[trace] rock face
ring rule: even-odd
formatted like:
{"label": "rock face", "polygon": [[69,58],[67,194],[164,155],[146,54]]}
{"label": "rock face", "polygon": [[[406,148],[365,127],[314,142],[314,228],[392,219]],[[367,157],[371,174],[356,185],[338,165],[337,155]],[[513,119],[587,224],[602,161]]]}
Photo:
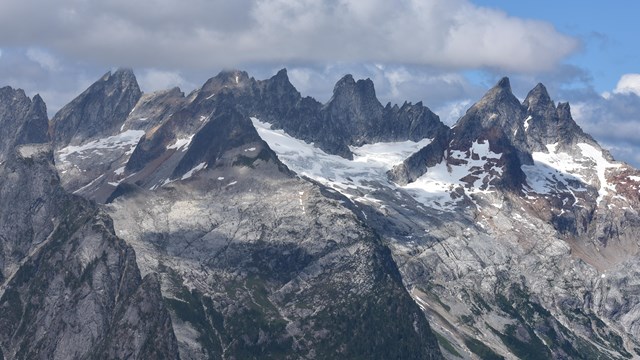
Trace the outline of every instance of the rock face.
{"label": "rock face", "polygon": [[638,305],[635,288],[638,258],[640,172],[625,164],[617,162],[573,121],[568,104],[554,105],[542,84],[535,87],[521,104],[513,94],[505,77],[468,111],[455,126],[421,147],[405,143],[383,144],[353,148],[353,161],[324,154],[320,150],[277,131],[268,124],[255,120],[260,134],[286,166],[349,197],[367,224],[380,234],[391,250],[407,288],[427,315],[445,354],[456,357],[471,354],[484,358],[516,357],[563,358],[611,358],[640,356],[637,339]]}
{"label": "rock face", "polygon": [[[224,71],[187,96],[177,89],[141,95],[116,112],[109,95],[135,93],[135,78],[125,72],[103,78],[61,111],[53,120],[54,153],[37,136],[14,124],[32,122],[38,129],[44,122],[41,101],[7,92],[0,110],[13,115],[2,120],[4,134],[16,141],[0,144],[10,150],[2,162],[5,200],[22,204],[21,212],[3,211],[3,224],[30,224],[26,228],[5,225],[2,254],[3,304],[28,304],[50,301],[33,329],[39,336],[87,325],[85,317],[61,323],[54,313],[87,308],[86,296],[57,306],[58,292],[74,300],[76,287],[102,301],[99,314],[112,314],[109,321],[90,320],[93,341],[82,339],[86,355],[157,357],[180,355],[182,359],[467,358],[615,359],[640,357],[639,243],[640,223],[640,171],[616,161],[573,121],[568,103],[555,104],[540,83],[520,102],[512,92],[508,78],[500,80],[449,129],[424,104],[381,105],[371,81],[345,76],[335,85],[333,98],[325,104],[299,94],[282,70],[268,80],[255,80],[243,71]],[[25,306],[23,312],[7,311],[7,334],[0,338],[5,358],[17,357],[26,335],[20,326],[33,313]],[[17,197],[26,165],[47,167],[48,182],[32,175],[33,189]],[[65,189],[103,204],[97,207],[62,190],[51,167],[53,156]],[[75,356],[51,345],[41,345],[49,357]],[[23,285],[26,278],[56,286]],[[86,113],[89,103],[109,111]],[[61,196],[43,196],[41,186]],[[52,241],[65,228],[65,240]],[[110,124],[98,132],[94,123]],[[74,124],[68,132],[61,124]]]}
{"label": "rock face", "polygon": [[[12,126],[14,137],[7,136],[2,142],[5,147],[0,155],[0,203],[12,205],[0,208],[0,353],[4,359],[139,358],[178,358],[177,346],[169,315],[163,303],[157,278],[152,273],[141,279],[132,248],[115,236],[111,219],[87,200],[68,194],[61,186],[54,165],[51,143],[47,143],[46,110],[39,96],[30,101],[22,92],[4,88],[1,103],[0,123]],[[7,97],[15,100],[6,104]]]}
{"label": "rock face", "polygon": [[[169,309],[182,359],[238,358],[401,358],[436,359],[442,357],[437,341],[420,309],[407,292],[389,251],[378,236],[346,204],[347,199],[327,191],[324,187],[298,178],[286,168],[257,132],[248,114],[269,114],[274,117],[298,110],[300,96],[291,85],[283,71],[270,80],[255,81],[242,72],[224,72],[206,82],[203,87],[185,98],[176,90],[142,97],[127,119],[121,122],[121,133],[104,138],[94,137],[77,147],[62,147],[57,153],[62,171],[84,167],[92,154],[111,154],[119,159],[100,173],[74,172],[68,175],[67,188],[107,204],[104,208],[113,219],[116,233],[134,247],[142,273],[158,273],[165,302]],[[143,131],[137,144],[124,146],[114,140],[132,131]],[[417,110],[416,118],[429,113]]]}
{"label": "rock face", "polygon": [[43,143],[47,141],[48,123],[48,119],[45,104],[38,94],[32,100],[21,90],[15,90],[9,87],[0,88],[0,138],[4,140],[0,144],[0,162],[13,152],[16,145],[32,143]]}
{"label": "rock face", "polygon": [[109,72],[56,114],[52,120],[52,128],[54,144],[58,147],[77,145],[93,137],[114,135],[120,129],[120,125],[127,117],[142,94],[132,71],[127,69],[120,69],[113,73]]}

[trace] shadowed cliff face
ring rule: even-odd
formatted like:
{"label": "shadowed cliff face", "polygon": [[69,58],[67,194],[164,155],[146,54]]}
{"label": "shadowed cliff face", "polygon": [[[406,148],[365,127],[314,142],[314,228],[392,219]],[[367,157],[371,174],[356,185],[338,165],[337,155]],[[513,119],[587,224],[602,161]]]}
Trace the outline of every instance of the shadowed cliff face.
{"label": "shadowed cliff face", "polygon": [[0,155],[0,203],[5,204],[0,210],[0,348],[5,359],[127,358],[177,358],[177,347],[169,316],[163,304],[158,281],[154,274],[141,279],[132,248],[115,236],[111,219],[87,200],[69,194],[61,187],[53,162],[53,151],[47,137],[46,110],[39,97],[29,101],[20,90],[8,96],[15,101],[5,104],[6,92],[0,99],[0,123],[13,125],[12,131],[3,133],[2,145],[7,144]]}

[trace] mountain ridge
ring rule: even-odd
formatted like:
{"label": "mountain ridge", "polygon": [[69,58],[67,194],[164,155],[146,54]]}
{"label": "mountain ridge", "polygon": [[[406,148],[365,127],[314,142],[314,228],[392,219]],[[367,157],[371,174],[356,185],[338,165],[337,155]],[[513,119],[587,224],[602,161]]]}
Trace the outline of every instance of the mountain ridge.
{"label": "mountain ridge", "polygon": [[[512,92],[508,77],[501,79],[450,128],[421,103],[382,106],[369,79],[357,81],[349,75],[337,80],[333,98],[324,104],[302,96],[289,81],[285,68],[269,79],[255,80],[248,73],[229,69],[206,81],[201,88],[185,96],[178,88],[138,96],[135,104],[124,100],[114,107],[100,104],[101,98],[81,95],[54,118],[78,119],[88,104],[108,111],[92,113],[84,130],[80,121],[70,143],[68,135],[57,137],[53,128],[53,150],[39,151],[40,147],[16,147],[21,155],[37,153],[53,158],[64,189],[97,201],[101,212],[113,219],[113,232],[136,251],[136,264],[149,284],[142,287],[165,305],[180,358],[528,358],[532,353],[546,358],[629,358],[640,354],[637,233],[640,231],[640,171],[615,160],[572,119],[568,103],[555,104],[543,84],[536,85],[522,102]],[[136,94],[135,77],[126,71],[113,94]],[[105,116],[110,129],[95,131],[93,124]],[[113,77],[112,74],[97,81],[98,85]],[[111,105],[107,90],[102,101]]]}

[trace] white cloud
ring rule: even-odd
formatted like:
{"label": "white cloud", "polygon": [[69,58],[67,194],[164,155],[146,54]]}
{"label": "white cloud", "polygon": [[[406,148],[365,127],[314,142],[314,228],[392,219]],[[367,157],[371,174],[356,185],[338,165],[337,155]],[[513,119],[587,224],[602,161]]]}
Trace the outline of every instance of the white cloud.
{"label": "white cloud", "polygon": [[614,89],[614,93],[622,94],[626,94],[633,93],[640,96],[640,74],[624,74],[620,79],[617,84],[616,88]]}
{"label": "white cloud", "polygon": [[466,99],[465,100],[455,101],[447,103],[443,106],[436,109],[434,111],[440,118],[442,122],[452,127],[465,113],[468,108],[473,104],[472,100]]}
{"label": "white cloud", "polygon": [[423,65],[453,69],[468,68],[490,68],[521,72],[531,72],[549,70],[578,48],[578,41],[558,32],[548,23],[512,17],[503,12],[474,5],[468,0],[401,0],[394,2],[383,0],[240,0],[232,2],[220,0],[187,0],[183,1],[155,0],[136,2],[121,0],[107,0],[99,2],[82,2],[66,0],[43,4],[38,0],[5,0],[0,5],[0,41],[17,46],[49,46],[55,53],[108,66],[119,65],[161,68],[205,68],[236,67],[259,62],[283,63],[370,62]]}
{"label": "white cloud", "polygon": [[45,50],[38,48],[32,48],[27,48],[26,54],[27,58],[32,61],[38,64],[43,68],[50,71],[56,71],[60,69],[60,65],[58,61],[52,54]]}
{"label": "white cloud", "polygon": [[[376,94],[381,103],[385,106],[388,102],[401,104],[406,101],[415,103],[421,101],[433,110],[451,102],[458,102],[472,98],[479,98],[486,89],[481,86],[470,83],[468,79],[462,75],[451,72],[443,72],[437,69],[415,66],[372,64],[341,63],[337,65],[288,67],[288,74],[291,82],[303,96],[311,96],[322,102],[329,100],[336,81],[346,74],[352,74],[356,80],[370,78],[374,83]],[[252,73],[257,77],[269,77],[278,70],[271,69],[263,73]]]}
{"label": "white cloud", "polygon": [[621,92],[610,92],[606,97],[595,94],[589,98],[576,102],[571,103],[572,113],[575,120],[583,129],[601,143],[604,147],[609,149],[615,158],[628,162],[636,167],[640,168],[640,134],[638,130],[640,126],[640,97],[632,92],[627,93]]}
{"label": "white cloud", "polygon": [[143,91],[150,92],[158,90],[163,90],[172,88],[176,86],[187,92],[195,87],[195,85],[189,82],[182,77],[179,72],[151,69],[147,69],[142,72],[142,74],[137,76],[138,83]]}

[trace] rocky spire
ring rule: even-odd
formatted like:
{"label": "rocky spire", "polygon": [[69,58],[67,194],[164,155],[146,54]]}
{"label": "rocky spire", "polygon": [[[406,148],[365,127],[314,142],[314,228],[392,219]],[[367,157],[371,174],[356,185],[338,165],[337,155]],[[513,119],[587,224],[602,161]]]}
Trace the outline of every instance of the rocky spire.
{"label": "rocky spire", "polygon": [[108,72],[86,90],[58,112],[52,120],[52,131],[55,147],[63,147],[69,144],[80,144],[91,138],[107,136],[117,133],[142,94],[132,70],[128,69],[120,69],[113,73]]}
{"label": "rocky spire", "polygon": [[49,141],[48,132],[48,117],[45,103],[39,95],[35,95],[32,100],[20,89],[14,89],[10,87],[4,87],[0,89],[0,136],[3,140],[0,144],[0,157],[6,156],[17,145],[32,143],[45,143]]}

